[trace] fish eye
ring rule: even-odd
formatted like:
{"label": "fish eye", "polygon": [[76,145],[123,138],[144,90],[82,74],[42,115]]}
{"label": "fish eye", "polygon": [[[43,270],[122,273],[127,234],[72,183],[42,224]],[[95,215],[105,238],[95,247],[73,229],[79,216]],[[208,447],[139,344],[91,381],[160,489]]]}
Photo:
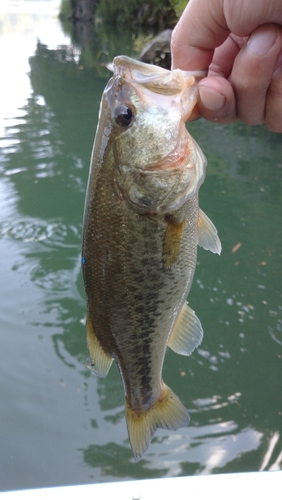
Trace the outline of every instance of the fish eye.
{"label": "fish eye", "polygon": [[133,121],[135,117],[134,112],[134,111],[129,105],[123,104],[118,104],[114,110],[113,115],[115,119],[116,123],[122,127],[128,127]]}

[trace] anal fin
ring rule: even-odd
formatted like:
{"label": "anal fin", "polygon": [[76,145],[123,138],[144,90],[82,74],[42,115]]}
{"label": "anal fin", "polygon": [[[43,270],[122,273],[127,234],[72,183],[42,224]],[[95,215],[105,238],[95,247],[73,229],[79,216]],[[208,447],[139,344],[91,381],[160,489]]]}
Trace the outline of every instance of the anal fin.
{"label": "anal fin", "polygon": [[222,249],[220,240],[218,236],[217,231],[214,225],[207,215],[199,208],[199,211],[197,225],[197,229],[198,245],[205,249],[205,250],[209,250],[214,253],[220,254]]}
{"label": "anal fin", "polygon": [[86,325],[87,339],[87,344],[91,361],[90,368],[100,377],[106,377],[111,366],[113,359],[105,352],[96,336],[95,332],[89,317],[87,317]]}
{"label": "anal fin", "polygon": [[179,354],[189,356],[193,351],[193,350],[199,346],[202,340],[203,336],[203,331],[202,326],[200,321],[193,310],[189,307],[187,303],[185,302],[181,310],[169,339],[168,346],[175,352]]}

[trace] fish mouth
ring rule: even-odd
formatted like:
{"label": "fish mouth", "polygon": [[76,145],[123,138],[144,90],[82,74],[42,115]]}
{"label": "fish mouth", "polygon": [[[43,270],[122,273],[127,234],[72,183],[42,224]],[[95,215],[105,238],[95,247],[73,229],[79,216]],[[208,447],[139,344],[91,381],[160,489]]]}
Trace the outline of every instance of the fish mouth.
{"label": "fish mouth", "polygon": [[159,161],[147,166],[143,169],[144,173],[156,173],[161,172],[162,174],[167,173],[172,173],[176,170],[182,170],[188,166],[189,160],[191,158],[192,152],[187,136],[185,141],[181,141],[182,143],[181,145],[177,144],[175,148],[171,150],[168,154]]}
{"label": "fish mouth", "polygon": [[189,160],[192,156],[192,150],[189,138],[189,135],[184,125],[180,128],[179,135],[179,139],[175,147],[165,156],[158,161],[154,161],[151,165],[146,165],[145,172],[154,172],[171,173],[176,170],[182,170],[188,166]]}
{"label": "fish mouth", "polygon": [[173,150],[165,157],[159,162],[153,164],[146,167],[145,171],[154,172],[163,172],[168,171],[168,173],[173,170],[180,169],[184,168],[187,164],[187,159],[191,154],[191,150],[188,144],[186,146],[181,148],[177,147]]}
{"label": "fish mouth", "polygon": [[117,185],[123,196],[134,208],[137,212],[154,215],[162,215],[177,210],[190,198],[195,195],[204,179],[206,160],[202,152],[187,131],[184,122],[182,127],[180,127],[179,134],[179,139],[176,144],[164,157],[157,159],[150,164],[142,167],[137,165],[133,168],[126,165],[121,165],[116,171],[116,179]]}
{"label": "fish mouth", "polygon": [[184,89],[192,85],[195,81],[197,82],[207,75],[207,70],[189,71],[183,71],[179,69],[168,70],[161,67],[135,60],[126,56],[121,55],[114,58],[112,65],[107,65],[108,69],[118,74],[128,81],[146,88],[150,89],[154,92],[164,95],[176,95]]}
{"label": "fish mouth", "polygon": [[145,169],[137,168],[133,170],[125,167],[120,169],[117,180],[118,186],[123,195],[124,199],[127,199],[137,212],[158,216],[162,216],[178,209],[190,198],[195,194],[203,180],[202,175],[200,179],[195,170],[195,158],[193,154],[189,153],[190,150],[189,145],[185,147],[177,148],[169,154],[161,161],[150,166]]}

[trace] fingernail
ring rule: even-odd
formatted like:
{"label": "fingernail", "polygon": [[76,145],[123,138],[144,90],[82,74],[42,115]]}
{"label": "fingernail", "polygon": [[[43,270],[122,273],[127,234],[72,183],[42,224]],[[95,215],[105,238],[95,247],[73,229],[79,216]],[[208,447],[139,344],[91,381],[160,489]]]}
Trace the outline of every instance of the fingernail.
{"label": "fingernail", "polygon": [[199,87],[199,92],[201,103],[204,107],[208,109],[213,111],[217,111],[223,108],[225,103],[225,97],[220,94],[213,89],[202,85],[200,86]]}
{"label": "fingernail", "polygon": [[276,31],[272,28],[267,29],[269,30],[254,32],[250,37],[247,44],[247,49],[251,49],[251,51],[258,55],[264,56],[271,48],[274,44],[277,36]]}

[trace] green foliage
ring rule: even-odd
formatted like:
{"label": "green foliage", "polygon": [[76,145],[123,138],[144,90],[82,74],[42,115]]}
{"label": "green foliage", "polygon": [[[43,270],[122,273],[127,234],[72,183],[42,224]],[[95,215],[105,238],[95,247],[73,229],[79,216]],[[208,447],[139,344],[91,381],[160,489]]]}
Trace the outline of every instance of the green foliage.
{"label": "green foliage", "polygon": [[72,9],[71,0],[61,0],[60,10],[59,15],[60,19],[69,19],[72,15]]}
{"label": "green foliage", "polygon": [[[175,11],[170,0],[100,0],[96,10],[96,19],[104,23],[113,23],[118,26],[131,26],[132,28],[141,27],[149,28],[164,29],[173,25],[176,23],[177,19]],[[173,0],[173,2],[179,3],[179,1]]]}
{"label": "green foliage", "polygon": [[180,17],[186,6],[188,2],[187,0],[170,0],[171,7],[173,8],[178,18]]}
{"label": "green foliage", "polygon": [[[102,22],[104,24],[114,24],[120,27],[126,26],[134,28],[139,27],[147,28],[164,29],[173,26],[182,13],[187,3],[187,0],[100,0],[96,0],[96,10],[94,14],[94,18],[96,23]],[[69,19],[74,15],[72,0],[61,0],[60,12],[59,17],[64,20]]]}

